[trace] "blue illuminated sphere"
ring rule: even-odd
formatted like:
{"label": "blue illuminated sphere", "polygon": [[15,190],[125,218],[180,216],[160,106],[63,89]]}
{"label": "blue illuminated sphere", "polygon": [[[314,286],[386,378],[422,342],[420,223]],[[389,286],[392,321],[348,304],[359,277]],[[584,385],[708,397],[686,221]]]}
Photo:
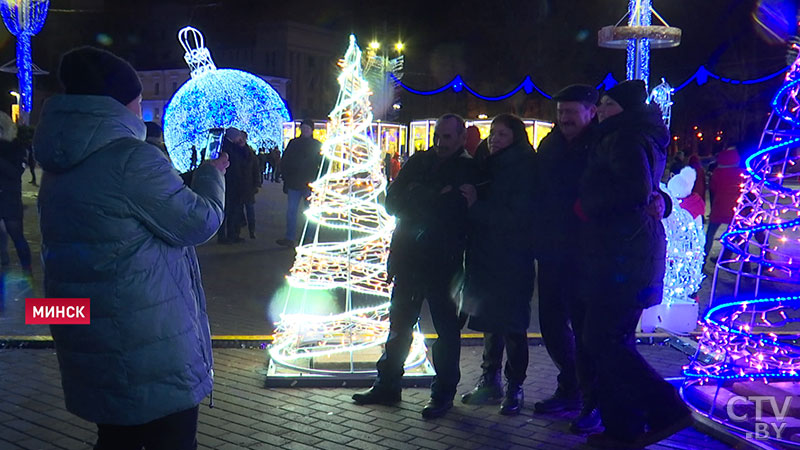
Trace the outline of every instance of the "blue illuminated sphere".
{"label": "blue illuminated sphere", "polygon": [[[197,153],[196,158],[199,165],[202,150],[208,144],[208,130],[216,128],[236,128],[248,133],[248,144],[255,149],[281,147],[283,122],[291,120],[288,109],[279,94],[264,80],[250,73],[233,69],[213,69],[189,80],[175,93],[166,108],[164,119],[164,140],[173,163],[178,171],[183,172],[190,170],[193,145]],[[214,159],[216,154],[206,156]]]}

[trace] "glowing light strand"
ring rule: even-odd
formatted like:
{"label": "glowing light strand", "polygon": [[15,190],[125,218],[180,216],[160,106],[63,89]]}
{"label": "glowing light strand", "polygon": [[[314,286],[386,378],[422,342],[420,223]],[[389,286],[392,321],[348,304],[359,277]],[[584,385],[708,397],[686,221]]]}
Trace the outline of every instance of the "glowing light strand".
{"label": "glowing light strand", "polygon": [[[423,90],[412,88],[399,80],[395,80],[401,88],[411,93],[419,95],[435,95],[452,89],[455,92],[460,92],[465,90],[478,98],[489,101],[499,101],[514,95],[522,89],[527,94],[531,94],[535,91],[549,100],[552,95],[539,88],[532,79],[530,75],[526,76],[517,86],[504,95],[488,96],[477,91],[466,83],[460,75],[456,75],[451,81],[438,88],[430,90]],[[774,78],[786,72],[789,68],[788,66],[768,75],[754,79],[746,80],[737,80],[725,77],[713,73],[701,65],[693,75],[673,89],[673,92],[679,92],[694,81],[699,86],[706,84],[709,77],[728,84],[743,85],[757,84]],[[608,73],[601,82],[597,84],[598,88],[602,87],[608,89],[617,83],[612,74]]]}
{"label": "glowing light strand", "polygon": [[[354,36],[350,36],[350,45],[340,66],[342,71],[338,78],[340,88],[339,99],[330,114],[330,126],[322,151],[328,169],[311,185],[312,193],[306,214],[309,224],[303,234],[303,241],[310,243],[299,246],[288,280],[292,289],[324,289],[343,288],[347,290],[345,311],[338,315],[319,317],[306,314],[282,314],[276,326],[274,345],[269,350],[274,362],[283,366],[305,371],[305,367],[295,362],[303,358],[348,354],[379,346],[385,342],[389,325],[388,319],[391,285],[387,284],[386,263],[394,221],[377,199],[385,190],[387,182],[381,168],[381,151],[369,136],[372,115],[369,98],[371,91],[362,74],[361,53]],[[407,369],[425,362],[425,346],[423,337],[417,332],[414,338],[410,355],[406,362]],[[384,299],[384,303],[364,308],[352,309],[352,292]],[[344,372],[331,369],[321,371],[327,373]],[[358,372],[351,367],[348,373]]]}
{"label": "glowing light strand", "polygon": [[[800,278],[800,191],[797,187],[800,176],[800,141],[799,100],[800,58],[786,75],[784,86],[779,89],[772,102],[772,110],[761,139],[760,149],[745,160],[746,172],[729,230],[720,239],[728,256],[721,255],[717,262],[711,289],[711,307],[701,323],[702,329],[697,355],[683,370],[687,379],[684,389],[685,398],[692,404],[692,389],[714,380],[718,391],[733,381],[749,382],[782,379],[797,380],[800,376],[800,347],[796,343],[798,326],[800,322],[800,294],[758,298],[758,291],[767,285],[772,290],[788,289],[796,294]],[[743,300],[729,301],[714,307],[718,278],[726,274],[734,274],[734,299],[747,297]],[[755,272],[745,269],[747,262],[759,265]],[[695,406],[710,417],[715,414],[713,406],[710,410]],[[782,328],[790,332],[782,339],[776,332]],[[753,296],[748,297],[742,293],[747,288],[753,288]],[[723,422],[734,428],[741,428],[722,417]],[[746,279],[752,280],[745,285],[741,281]]]}
{"label": "glowing light strand", "polygon": [[[697,292],[704,277],[702,270],[705,260],[704,246],[705,240],[702,227],[698,225],[689,212],[679,206],[680,200],[673,197],[672,201],[674,206],[672,213],[662,220],[667,240],[666,267],[664,282],[664,288],[663,303],[669,305],[676,303],[694,303],[690,296]],[[696,321],[696,314],[692,320]]]}

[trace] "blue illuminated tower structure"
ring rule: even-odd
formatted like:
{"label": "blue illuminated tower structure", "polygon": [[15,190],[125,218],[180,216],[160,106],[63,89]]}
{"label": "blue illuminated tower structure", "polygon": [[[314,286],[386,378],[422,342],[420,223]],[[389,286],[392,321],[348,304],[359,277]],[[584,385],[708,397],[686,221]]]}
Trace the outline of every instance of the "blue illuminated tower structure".
{"label": "blue illuminated tower structure", "polygon": [[203,156],[210,158],[216,157],[223,131],[228,128],[234,128],[248,133],[248,144],[256,148],[282,148],[283,123],[292,119],[285,103],[276,91],[264,80],[250,73],[234,69],[218,69],[214,63],[201,33],[192,27],[185,27],[179,31],[178,38],[186,52],[184,58],[191,70],[191,78],[179,88],[168,103],[164,116],[164,140],[174,166],[182,173],[193,169],[192,162],[201,163]]}
{"label": "blue illuminated tower structure", "polygon": [[[629,0],[628,11],[616,25],[603,27],[598,33],[598,45],[606,48],[625,49],[627,53],[627,70],[626,74],[628,80],[641,79],[649,86],[649,62],[651,49],[676,47],[680,44],[681,32],[680,28],[670,27],[652,7],[651,0]],[[652,25],[651,21],[653,14],[663,25]],[[623,26],[618,25],[628,16],[628,26]]]}
{"label": "blue illuminated tower structure", "polygon": [[31,38],[41,30],[46,19],[50,0],[1,0],[0,5],[0,14],[9,32],[16,37],[16,63],[20,94],[20,119],[23,124],[28,124],[33,100],[33,65],[31,55]]}
{"label": "blue illuminated tower structure", "polygon": [[[796,400],[800,394],[800,348],[797,344],[800,326],[800,59],[796,59],[785,77],[785,81],[772,100],[772,109],[758,147],[745,160],[746,171],[732,223],[720,239],[724,248],[717,262],[711,289],[710,310],[705,314],[697,354],[684,371],[686,378],[682,393],[687,402],[705,417],[729,431],[751,438],[769,439],[778,444],[797,443],[800,438],[800,428],[796,419],[798,404],[784,410],[787,398]],[[776,405],[762,408],[752,400],[757,396],[773,399]],[[779,435],[773,426],[765,430],[766,422],[784,427]],[[753,412],[761,408],[762,417]]]}

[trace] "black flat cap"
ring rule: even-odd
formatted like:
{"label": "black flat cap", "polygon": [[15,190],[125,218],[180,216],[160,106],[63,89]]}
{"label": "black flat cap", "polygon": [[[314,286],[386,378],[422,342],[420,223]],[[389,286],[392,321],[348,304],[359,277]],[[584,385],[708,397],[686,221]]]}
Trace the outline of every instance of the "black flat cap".
{"label": "black flat cap", "polygon": [[552,97],[553,100],[559,102],[567,102],[571,101],[584,102],[593,104],[597,103],[599,96],[598,90],[591,86],[583,84],[574,84],[564,88]]}

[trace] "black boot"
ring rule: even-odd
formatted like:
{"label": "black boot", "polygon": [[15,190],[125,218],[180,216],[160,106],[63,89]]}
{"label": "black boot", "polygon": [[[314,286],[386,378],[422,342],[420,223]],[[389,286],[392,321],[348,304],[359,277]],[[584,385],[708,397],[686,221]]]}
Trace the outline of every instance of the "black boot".
{"label": "black boot", "polygon": [[519,414],[524,402],[524,393],[521,385],[514,383],[508,383],[507,389],[500,408],[500,414],[505,415],[515,415]]}
{"label": "black boot", "polygon": [[499,374],[483,374],[473,389],[461,397],[462,403],[475,405],[492,404],[498,404],[502,399],[503,395],[503,391],[500,379]]}
{"label": "black boot", "polygon": [[402,399],[401,389],[399,387],[395,388],[390,388],[379,385],[374,385],[373,387],[365,391],[356,393],[352,395],[352,398],[356,404],[362,405],[373,404],[393,405],[400,402]]}

